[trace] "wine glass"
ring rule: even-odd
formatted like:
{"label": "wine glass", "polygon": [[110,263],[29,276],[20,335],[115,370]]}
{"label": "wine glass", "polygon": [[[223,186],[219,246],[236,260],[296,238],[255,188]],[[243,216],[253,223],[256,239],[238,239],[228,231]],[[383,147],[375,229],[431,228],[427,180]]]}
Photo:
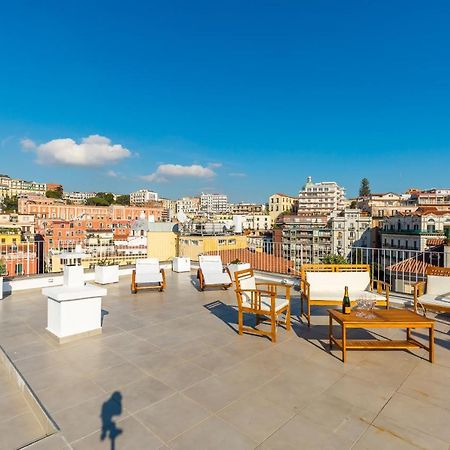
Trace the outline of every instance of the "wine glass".
{"label": "wine glass", "polygon": [[358,310],[356,314],[357,317],[363,318],[366,316],[364,312],[364,311],[366,308],[366,294],[361,294],[359,298],[357,300],[357,308]]}
{"label": "wine glass", "polygon": [[376,304],[376,298],[373,294],[369,294],[367,297],[367,301],[368,313],[366,317],[366,318],[371,319],[375,318],[376,317],[373,312],[373,310]]}

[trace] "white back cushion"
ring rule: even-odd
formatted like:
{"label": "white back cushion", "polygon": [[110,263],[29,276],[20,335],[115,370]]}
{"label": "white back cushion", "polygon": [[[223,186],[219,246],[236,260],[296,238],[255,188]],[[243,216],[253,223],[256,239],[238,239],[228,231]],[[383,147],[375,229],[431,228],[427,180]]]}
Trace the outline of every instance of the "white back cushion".
{"label": "white back cushion", "polygon": [[157,258],[148,258],[144,259],[140,259],[136,260],[136,273],[159,273],[160,270],[159,261]]}
{"label": "white back cushion", "polygon": [[[239,289],[244,290],[255,290],[256,288],[256,281],[254,276],[252,277],[248,277],[240,279],[239,280]],[[242,295],[242,300],[246,303],[250,304],[251,303],[251,299],[253,294],[249,292],[243,292]]]}
{"label": "white back cushion", "polygon": [[313,293],[316,292],[331,291],[344,293],[345,286],[348,286],[350,292],[363,291],[370,287],[370,276],[369,272],[306,272],[306,280],[310,283],[311,289],[311,298],[313,299]]}
{"label": "white back cushion", "polygon": [[222,261],[220,255],[203,255],[199,256],[199,264],[202,271],[203,272],[222,272],[223,270],[223,266]]}
{"label": "white back cushion", "polygon": [[427,294],[441,295],[445,295],[450,293],[450,277],[443,276],[427,275]]}

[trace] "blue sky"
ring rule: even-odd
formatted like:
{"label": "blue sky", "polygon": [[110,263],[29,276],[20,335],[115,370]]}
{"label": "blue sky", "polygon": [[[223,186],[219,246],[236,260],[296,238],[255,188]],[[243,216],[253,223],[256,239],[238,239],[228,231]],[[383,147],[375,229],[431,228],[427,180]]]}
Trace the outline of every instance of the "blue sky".
{"label": "blue sky", "polygon": [[405,1],[229,1],[225,2],[197,1],[16,1],[3,3],[0,24],[0,171],[17,177],[63,183],[67,190],[105,190],[125,193],[140,187],[153,189],[170,198],[204,191],[227,192],[233,201],[263,201],[273,192],[296,194],[309,174],[316,180],[334,180],[345,186],[350,196],[356,194],[361,177],[369,177],[373,191],[403,191],[409,187],[450,187],[448,164],[450,141],[450,2]]}

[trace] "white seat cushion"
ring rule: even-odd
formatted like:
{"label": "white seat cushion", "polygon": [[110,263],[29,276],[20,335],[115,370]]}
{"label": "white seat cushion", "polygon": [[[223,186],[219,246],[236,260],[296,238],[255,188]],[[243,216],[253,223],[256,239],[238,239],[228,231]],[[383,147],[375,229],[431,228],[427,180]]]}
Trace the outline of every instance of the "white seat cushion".
{"label": "white seat cushion", "polygon": [[221,272],[203,272],[204,280],[204,284],[207,285],[227,285],[232,284],[232,280],[227,272]]}
{"label": "white seat cushion", "polygon": [[136,283],[142,284],[149,283],[161,283],[163,280],[160,270],[159,260],[156,258],[146,258],[144,259],[138,259],[136,262]]}
{"label": "white seat cushion", "polygon": [[[261,310],[265,311],[270,312],[271,308],[271,297],[269,296],[261,296]],[[278,297],[275,300],[275,311],[279,311],[281,309],[285,307],[289,304],[288,300],[286,298]],[[248,301],[244,301],[242,305],[244,307],[250,308],[252,307],[250,302]]]}
{"label": "white seat cushion", "polygon": [[199,258],[199,264],[201,269],[203,273],[208,272],[212,272],[219,273],[223,271],[223,266],[222,261],[220,255],[200,255]]}
{"label": "white seat cushion", "polygon": [[[344,294],[344,290],[340,291],[334,290],[312,291],[312,289],[310,295],[310,300],[319,301],[327,301],[325,300],[334,301],[342,301]],[[386,301],[386,295],[381,295],[375,292],[371,292],[370,290],[361,290],[363,291],[349,289],[349,296],[351,301],[356,301],[363,296],[372,296],[378,301]]]}
{"label": "white seat cushion", "polygon": [[418,298],[418,301],[423,304],[440,305],[448,307],[450,307],[450,293],[443,295],[427,294],[429,293],[423,295]]}

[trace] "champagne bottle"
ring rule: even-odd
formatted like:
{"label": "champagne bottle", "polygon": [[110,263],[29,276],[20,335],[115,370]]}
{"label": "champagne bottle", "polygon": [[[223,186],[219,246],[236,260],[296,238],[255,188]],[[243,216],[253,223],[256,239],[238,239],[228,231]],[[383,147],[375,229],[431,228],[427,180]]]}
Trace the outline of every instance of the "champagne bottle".
{"label": "champagne bottle", "polygon": [[345,314],[350,314],[351,310],[351,305],[349,296],[348,291],[348,286],[345,286],[344,297],[343,296],[342,307],[342,313]]}

